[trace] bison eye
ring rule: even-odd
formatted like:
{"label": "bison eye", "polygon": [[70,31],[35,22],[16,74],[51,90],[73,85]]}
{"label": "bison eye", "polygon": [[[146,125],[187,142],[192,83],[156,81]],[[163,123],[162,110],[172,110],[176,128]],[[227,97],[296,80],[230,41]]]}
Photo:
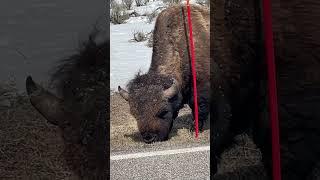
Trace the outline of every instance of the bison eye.
{"label": "bison eye", "polygon": [[166,110],[163,110],[159,112],[155,115],[158,117],[162,119],[165,119],[165,116],[170,112]]}

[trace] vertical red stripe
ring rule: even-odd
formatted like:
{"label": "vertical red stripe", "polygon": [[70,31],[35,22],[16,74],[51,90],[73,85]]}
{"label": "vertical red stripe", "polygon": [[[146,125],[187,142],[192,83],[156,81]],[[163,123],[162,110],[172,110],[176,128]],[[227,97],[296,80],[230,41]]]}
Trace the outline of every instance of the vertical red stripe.
{"label": "vertical red stripe", "polygon": [[193,38],[192,27],[191,16],[191,12],[190,7],[189,0],[187,0],[187,12],[189,29],[190,47],[191,61],[191,65],[193,81],[193,92],[194,102],[194,106],[195,128],[196,138],[198,138],[198,110],[197,93],[196,76],[195,58],[195,54]]}
{"label": "vertical red stripe", "polygon": [[279,133],[278,110],[277,96],[276,79],[276,71],[274,55],[273,40],[272,23],[271,4],[270,0],[263,0],[263,17],[264,27],[265,47],[267,67],[268,77],[268,81],[269,93],[268,91],[269,99],[269,107],[270,117],[272,140],[272,160],[273,180],[281,180],[281,176],[280,153]]}

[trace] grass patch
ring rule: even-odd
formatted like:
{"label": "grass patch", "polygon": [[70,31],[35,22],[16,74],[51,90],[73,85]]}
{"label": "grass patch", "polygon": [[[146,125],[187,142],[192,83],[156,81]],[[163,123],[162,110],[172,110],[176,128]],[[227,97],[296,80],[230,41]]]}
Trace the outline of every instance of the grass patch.
{"label": "grass patch", "polygon": [[177,146],[182,146],[190,144],[208,144],[209,142],[210,130],[206,130],[202,133],[200,133],[199,140],[194,138],[194,133],[190,132],[190,128],[193,124],[193,122],[191,114],[191,110],[187,107],[181,110],[178,118],[174,122],[173,128],[170,134],[168,141],[162,142],[157,142],[152,144],[148,144],[144,143],[138,131],[137,125],[135,120],[130,113],[129,106],[127,102],[123,99],[122,99],[118,93],[114,93],[110,98],[111,106],[110,104],[111,110],[110,114],[111,122],[111,132],[110,143],[111,151],[120,151],[132,149],[137,149],[146,148],[154,146],[168,147]]}
{"label": "grass patch", "polygon": [[145,41],[147,40],[147,36],[146,33],[145,33],[142,31],[135,31],[133,34],[133,39],[132,40],[136,42],[140,42]]}
{"label": "grass patch", "polygon": [[[184,147],[208,145],[210,142],[210,136],[209,123],[206,124],[204,132],[199,133],[199,139],[195,139],[194,132],[190,133],[189,129],[193,124],[190,107],[186,107],[180,110],[178,118],[174,122],[173,128],[168,141],[162,142],[158,142],[151,144],[145,144],[142,139],[138,131],[136,121],[130,113],[128,104],[125,100],[121,98],[119,94],[116,91],[110,98],[110,103],[111,110],[110,114],[111,118],[111,130],[110,143],[111,153],[124,151],[128,150],[138,152],[148,149],[158,150],[163,149],[170,149],[178,147]],[[219,169],[219,173],[234,171],[240,167],[254,165],[261,165],[261,152],[256,147],[248,135],[243,134],[236,137],[234,146],[227,150],[223,155]]]}
{"label": "grass patch", "polygon": [[63,140],[57,127],[49,124],[31,105],[27,97],[24,93],[18,93],[15,88],[7,85],[1,85],[0,88],[2,91],[6,88],[7,92],[0,95],[1,99],[6,99],[10,101],[10,106],[0,109],[0,175],[0,179],[49,179],[71,179],[73,176],[72,172],[68,169],[61,154],[64,148]]}
{"label": "grass patch", "polygon": [[113,2],[111,6],[112,6],[112,8],[110,14],[110,21],[114,24],[121,24],[125,23],[125,21],[129,19],[130,16],[129,15],[127,12],[127,11],[124,5],[122,4],[116,3],[118,2]]}
{"label": "grass patch", "polygon": [[132,6],[134,1],[132,0],[122,0],[122,2],[125,6],[127,10],[131,10]]}

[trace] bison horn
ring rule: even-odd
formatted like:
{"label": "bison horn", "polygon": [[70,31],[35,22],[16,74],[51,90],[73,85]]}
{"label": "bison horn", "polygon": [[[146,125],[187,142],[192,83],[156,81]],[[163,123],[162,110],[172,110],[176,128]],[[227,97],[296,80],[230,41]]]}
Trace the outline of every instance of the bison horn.
{"label": "bison horn", "polygon": [[129,94],[126,90],[122,89],[119,85],[118,87],[118,90],[122,98],[124,98],[127,102],[129,99]]}
{"label": "bison horn", "polygon": [[171,87],[165,90],[164,89],[163,95],[164,93],[164,97],[168,98],[172,98],[174,96],[178,93],[179,89],[178,83],[176,79],[173,79],[173,83],[172,83]]}
{"label": "bison horn", "polygon": [[29,96],[31,104],[39,111],[39,113],[43,115],[48,121],[49,122],[55,125],[60,125],[61,121],[67,118],[66,114],[70,114],[70,112],[68,113],[67,109],[64,105],[63,101],[37,84],[33,81],[31,76],[28,76],[26,80],[26,87],[27,93]]}

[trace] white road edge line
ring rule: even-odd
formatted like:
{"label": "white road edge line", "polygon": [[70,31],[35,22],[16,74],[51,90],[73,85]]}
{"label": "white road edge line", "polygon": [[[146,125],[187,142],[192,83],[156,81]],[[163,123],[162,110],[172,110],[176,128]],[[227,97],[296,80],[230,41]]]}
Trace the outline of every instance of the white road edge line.
{"label": "white road edge line", "polygon": [[210,151],[210,146],[200,146],[202,147],[197,147],[178,149],[168,150],[158,151],[144,152],[138,153],[126,154],[116,155],[110,156],[110,160],[114,161],[128,159],[133,159],[146,157],[159,156],[169,155],[178,154],[195,152]]}

